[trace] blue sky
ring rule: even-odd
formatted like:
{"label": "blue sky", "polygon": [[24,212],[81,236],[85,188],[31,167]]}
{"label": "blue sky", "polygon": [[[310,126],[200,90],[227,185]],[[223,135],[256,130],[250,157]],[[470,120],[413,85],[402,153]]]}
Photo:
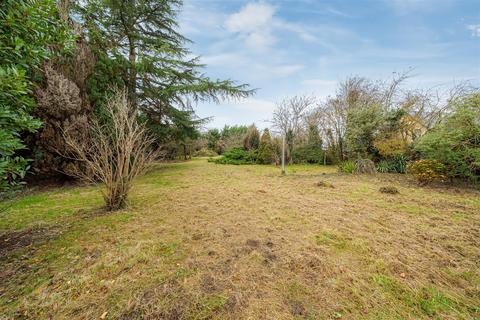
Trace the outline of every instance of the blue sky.
{"label": "blue sky", "polygon": [[439,85],[448,85],[467,79],[480,85],[480,0],[303,0],[256,1],[238,0],[184,0],[184,6],[180,16],[180,32],[195,42],[189,46],[194,54],[201,56],[201,61],[206,64],[205,73],[212,78],[233,79],[259,89],[254,97],[241,101],[228,101],[218,104],[206,103],[196,106],[197,113],[202,117],[214,116],[214,120],[206,127],[222,127],[226,125],[255,123],[260,127],[266,127],[276,102],[287,96],[298,94],[313,94],[321,98],[334,94],[337,83],[349,76],[356,75],[379,79],[391,78],[393,72],[400,72],[413,68],[414,77],[406,83],[407,87],[431,87]]}

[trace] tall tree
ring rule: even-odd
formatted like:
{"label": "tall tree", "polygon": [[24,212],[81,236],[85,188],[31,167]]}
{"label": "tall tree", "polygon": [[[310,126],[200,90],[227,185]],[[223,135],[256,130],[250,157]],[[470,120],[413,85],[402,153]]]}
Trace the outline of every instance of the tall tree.
{"label": "tall tree", "polygon": [[292,158],[295,140],[296,139],[304,124],[307,113],[315,102],[314,97],[305,95],[301,96],[297,96],[286,98],[278,103],[274,112],[272,121],[275,128],[279,129],[285,136],[288,148],[289,161],[291,164],[293,160]]}
{"label": "tall tree", "polygon": [[274,150],[272,142],[268,128],[265,128],[260,140],[258,151],[257,162],[260,164],[271,164],[274,160]]}
{"label": "tall tree", "polygon": [[[190,41],[178,32],[177,14],[183,3],[179,0],[80,0],[77,6],[90,35],[97,48],[121,70],[121,77],[128,91],[130,104],[141,110],[147,117],[149,127],[168,140],[176,137],[166,137],[164,128],[196,128],[203,122],[194,115],[192,104],[199,101],[212,101],[217,102],[221,99],[246,97],[254,93],[245,85],[238,85],[230,80],[213,80],[203,75],[200,70],[203,66],[197,57],[191,58],[191,52],[185,47]],[[110,78],[119,78],[117,73]],[[117,85],[122,82],[116,81]]]}

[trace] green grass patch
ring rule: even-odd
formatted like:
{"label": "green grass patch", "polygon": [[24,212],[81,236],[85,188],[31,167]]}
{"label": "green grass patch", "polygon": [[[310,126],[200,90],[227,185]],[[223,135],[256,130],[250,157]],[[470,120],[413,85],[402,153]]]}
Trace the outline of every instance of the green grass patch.
{"label": "green grass patch", "polygon": [[347,248],[348,242],[342,235],[335,231],[324,231],[318,235],[316,235],[316,243],[319,245],[330,247],[339,250],[343,250]]}

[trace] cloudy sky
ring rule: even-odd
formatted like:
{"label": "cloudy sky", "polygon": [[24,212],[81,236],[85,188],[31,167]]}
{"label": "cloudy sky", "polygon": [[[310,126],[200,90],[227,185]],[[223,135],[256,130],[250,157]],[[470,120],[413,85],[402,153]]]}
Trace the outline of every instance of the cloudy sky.
{"label": "cloudy sky", "polygon": [[259,89],[254,97],[238,102],[229,101],[219,104],[199,104],[196,109],[201,117],[215,116],[209,127],[222,127],[226,125],[255,123],[261,127],[267,126],[264,121],[270,118],[276,102],[284,97],[299,94],[314,94],[321,98],[333,94],[337,83],[348,76],[357,75],[380,79],[390,78],[393,72],[400,72],[413,68],[415,77],[406,84],[412,87],[427,87],[449,84],[468,79],[480,84],[480,2],[476,0],[283,0],[272,1],[224,0],[185,0],[180,23],[181,32],[195,42],[189,46],[193,53],[201,56],[201,61],[207,65],[205,73],[212,78],[232,79]]}

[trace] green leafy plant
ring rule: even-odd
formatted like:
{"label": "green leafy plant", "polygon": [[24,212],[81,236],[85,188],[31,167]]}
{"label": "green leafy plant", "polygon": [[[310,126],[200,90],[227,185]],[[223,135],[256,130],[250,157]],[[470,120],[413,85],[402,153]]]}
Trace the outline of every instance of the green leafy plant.
{"label": "green leafy plant", "polygon": [[405,156],[401,154],[398,154],[386,160],[383,160],[377,163],[376,166],[377,171],[381,173],[406,173],[407,167],[407,161]]}
{"label": "green leafy plant", "polygon": [[445,165],[440,162],[436,160],[430,159],[421,159],[423,160],[418,160],[411,163],[408,168],[409,172],[414,175],[417,180],[421,185],[425,185],[430,183],[436,180],[444,181],[446,177],[445,173],[446,169]]}
{"label": "green leafy plant", "polygon": [[22,184],[18,182],[24,177],[28,169],[28,160],[17,154],[19,150],[26,149],[21,137],[21,132],[34,132],[41,126],[41,122],[32,116],[35,104],[32,94],[35,80],[38,80],[39,66],[48,59],[69,51],[74,43],[72,34],[64,22],[60,19],[56,1],[52,0],[3,0],[0,8],[0,148],[0,192],[4,192],[11,188],[15,188]]}
{"label": "green leafy plant", "polygon": [[415,150],[424,158],[429,159],[434,159],[442,163],[446,166],[446,174],[451,178],[469,179],[471,181],[476,182],[480,182],[480,93],[476,93],[467,95],[449,102],[453,111],[445,120],[421,137],[415,146]]}
{"label": "green leafy plant", "polygon": [[355,163],[351,161],[344,161],[340,163],[339,162],[338,168],[340,172],[353,174],[355,171]]}
{"label": "green leafy plant", "polygon": [[382,160],[376,164],[376,166],[377,172],[384,173],[389,173],[390,171],[390,165],[388,161],[386,160]]}

